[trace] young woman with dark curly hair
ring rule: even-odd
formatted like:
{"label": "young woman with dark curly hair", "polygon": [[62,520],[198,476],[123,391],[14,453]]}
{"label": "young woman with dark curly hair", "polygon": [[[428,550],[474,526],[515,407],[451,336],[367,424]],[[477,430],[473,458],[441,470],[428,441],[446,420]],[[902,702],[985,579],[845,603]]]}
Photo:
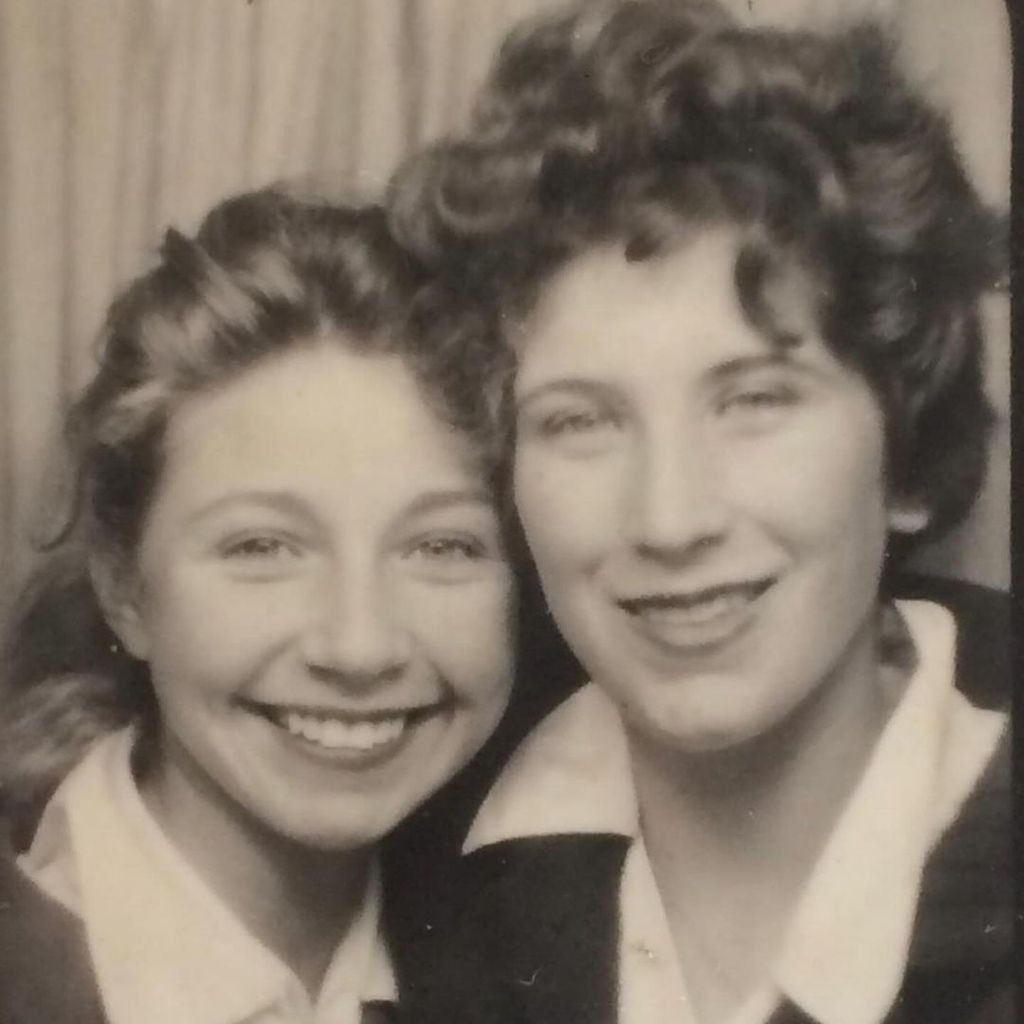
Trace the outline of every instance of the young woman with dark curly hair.
{"label": "young woman with dark curly hair", "polygon": [[381,916],[380,840],[470,759],[498,722],[511,689],[511,574],[492,490],[491,412],[463,384],[450,323],[442,333],[415,301],[420,282],[413,265],[392,241],[380,208],[346,208],[272,189],[234,198],[213,209],[193,239],[169,232],[155,267],[136,280],[110,308],[96,375],[68,417],[78,487],[73,525],[26,596],[8,648],[0,726],[0,795],[22,853],[16,877],[5,864],[0,883],[12,898],[0,921],[0,1007],[12,1021],[106,1019],[112,1024],[305,1020],[345,1024],[390,1019],[398,992]]}
{"label": "young woman with dark curly hair", "polygon": [[1010,906],[1005,826],[1006,724],[993,650],[979,649],[972,622],[931,601],[892,600],[891,579],[914,544],[949,531],[969,510],[983,479],[990,414],[982,386],[978,298],[999,279],[1005,259],[1001,226],[968,184],[945,123],[899,76],[882,33],[863,25],[834,36],[738,28],[713,1],[595,4],[521,28],[503,47],[468,132],[417,157],[395,179],[390,204],[399,236],[475,305],[492,309],[494,338],[512,355],[513,371],[502,380],[515,428],[513,494],[553,617],[592,680],[545,719],[518,750],[485,799],[463,845],[461,908],[435,931],[439,965],[422,986],[427,1019],[729,1024],[1008,1020]]}

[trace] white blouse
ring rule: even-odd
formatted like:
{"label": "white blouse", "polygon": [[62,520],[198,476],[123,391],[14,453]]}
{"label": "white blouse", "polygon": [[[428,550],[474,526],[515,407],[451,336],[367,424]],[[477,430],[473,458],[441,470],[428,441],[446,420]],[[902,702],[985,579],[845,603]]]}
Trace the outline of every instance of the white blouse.
{"label": "white blouse", "polygon": [[[1007,723],[1006,715],[973,707],[954,687],[955,623],[945,608],[925,602],[898,602],[918,655],[917,665],[811,875],[785,934],[769,981],[739,1008],[729,1024],[763,1024],[786,998],[823,1024],[876,1024],[884,1018],[898,992],[905,970],[924,863],[930,850],[953,820],[991,757]],[[619,1024],[693,1024],[694,1018],[666,914],[643,842],[624,729],[612,702],[591,683],[555,710],[527,739],[501,775],[482,806],[465,843],[464,852],[496,842],[523,837],[575,833],[615,833],[631,838],[620,889]]]}
{"label": "white blouse", "polygon": [[169,841],[142,801],[130,771],[133,730],[123,730],[100,741],[66,779],[47,806],[31,848],[18,863],[37,884],[82,919],[101,997],[111,1024],[359,1024],[364,1001],[397,999],[389,956],[379,930],[380,872],[375,865],[365,901],[333,958],[315,1005],[293,972],[244,928]]}

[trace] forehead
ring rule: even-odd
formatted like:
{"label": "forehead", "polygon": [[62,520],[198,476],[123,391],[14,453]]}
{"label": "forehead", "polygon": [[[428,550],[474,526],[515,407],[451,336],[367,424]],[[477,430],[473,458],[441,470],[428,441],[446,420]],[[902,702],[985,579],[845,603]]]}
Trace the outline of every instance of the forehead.
{"label": "forehead", "polygon": [[763,351],[772,341],[787,336],[801,341],[819,336],[817,283],[795,257],[762,248],[737,227],[707,227],[642,260],[629,261],[623,245],[603,244],[589,249],[561,268],[542,289],[536,306],[523,325],[518,338],[521,374],[529,374],[531,364],[593,362],[605,350],[629,358],[671,361],[684,348],[711,358]]}
{"label": "forehead", "polygon": [[192,491],[197,502],[214,492],[240,488],[290,488],[321,496],[349,491],[380,492],[385,486],[407,492],[432,479],[441,483],[462,481],[472,472],[471,444],[437,414],[409,369],[398,356],[357,354],[336,344],[320,341],[263,361],[216,390],[189,398],[172,416],[165,443],[165,469],[160,491],[166,495],[175,486]]}

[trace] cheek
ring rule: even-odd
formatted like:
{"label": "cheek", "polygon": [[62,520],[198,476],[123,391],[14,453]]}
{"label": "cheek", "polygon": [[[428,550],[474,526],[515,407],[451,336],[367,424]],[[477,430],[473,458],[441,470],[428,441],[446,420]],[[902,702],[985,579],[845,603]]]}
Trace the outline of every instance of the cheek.
{"label": "cheek", "polygon": [[749,450],[742,459],[733,459],[732,488],[745,494],[745,507],[759,509],[759,517],[795,542],[834,544],[840,549],[867,536],[873,540],[880,534],[884,543],[886,507],[884,472],[884,444],[879,417],[871,407],[819,420],[776,440],[769,452],[761,448]]}
{"label": "cheek", "polygon": [[155,678],[174,678],[178,683],[228,688],[284,646],[300,627],[304,612],[312,599],[307,586],[297,583],[289,585],[240,585],[197,570],[162,580],[159,589],[154,591],[145,606],[146,625],[150,638],[150,663]]}
{"label": "cheek", "polygon": [[422,654],[450,684],[457,694],[471,700],[504,702],[510,690],[513,671],[513,583],[510,569],[501,568],[488,579],[471,586],[429,587],[411,587],[405,592],[401,605],[405,628],[415,637],[416,644]]}
{"label": "cheek", "polygon": [[553,568],[567,567],[585,568],[590,561],[598,559],[613,545],[619,533],[622,517],[623,487],[623,459],[552,460],[528,452],[517,458],[514,479],[516,507],[530,550],[543,577],[549,575]]}

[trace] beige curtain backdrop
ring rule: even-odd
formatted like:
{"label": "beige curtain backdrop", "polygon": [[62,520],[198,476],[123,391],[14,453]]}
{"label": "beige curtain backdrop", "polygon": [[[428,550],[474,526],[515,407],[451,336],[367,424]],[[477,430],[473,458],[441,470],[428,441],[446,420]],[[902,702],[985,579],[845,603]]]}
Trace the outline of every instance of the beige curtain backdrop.
{"label": "beige curtain backdrop", "polygon": [[[495,46],[510,23],[554,3],[550,0],[0,0],[0,581],[0,605],[32,560],[32,537],[46,499],[43,485],[63,408],[91,369],[93,337],[113,291],[140,270],[168,223],[191,230],[207,207],[230,192],[290,177],[309,180],[343,193],[373,195],[398,159],[416,145],[460,124]],[[728,0],[741,18],[766,23],[824,23],[866,12],[889,18],[904,42],[908,67],[940,102],[948,106],[978,184],[991,199],[1005,203],[1008,195],[1010,64],[1005,10],[997,0]],[[1004,586],[1008,579],[1008,445],[1004,428],[994,444],[990,485],[969,525],[926,559],[937,570]],[[1005,412],[1008,392],[1008,318],[1005,299],[995,299],[989,308],[992,396]]]}

